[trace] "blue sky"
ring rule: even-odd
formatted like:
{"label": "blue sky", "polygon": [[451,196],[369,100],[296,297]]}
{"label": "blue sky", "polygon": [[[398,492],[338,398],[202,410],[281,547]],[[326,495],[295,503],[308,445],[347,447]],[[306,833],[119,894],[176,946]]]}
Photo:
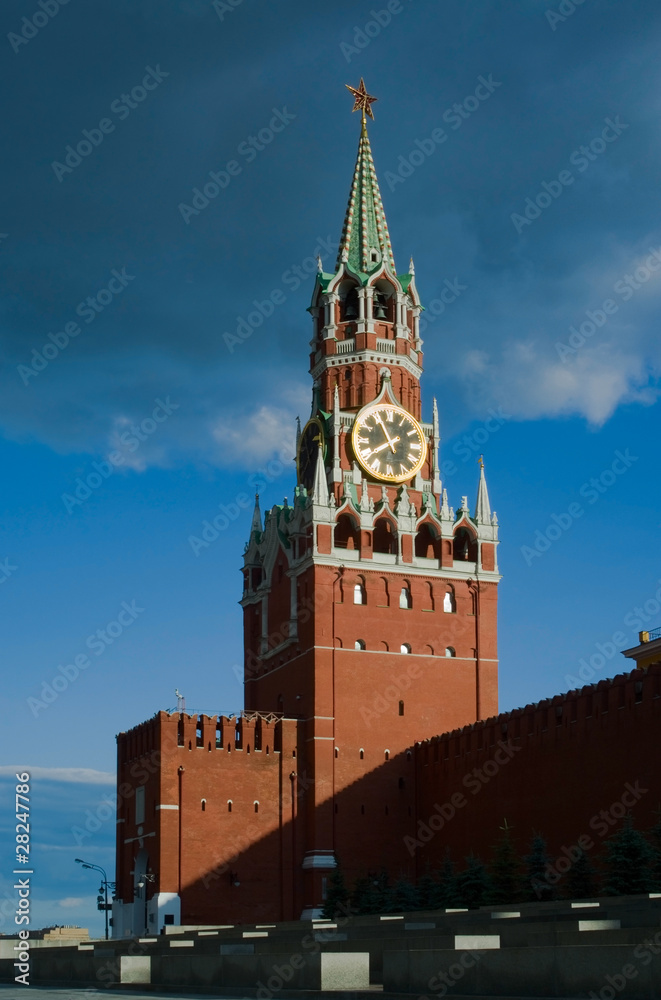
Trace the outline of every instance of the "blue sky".
{"label": "blue sky", "polygon": [[[652,627],[660,624],[658,408],[661,234],[659,52],[661,13],[644,1],[587,0],[559,19],[559,3],[540,1],[393,0],[390,6],[341,0],[328,7],[200,0],[68,3],[35,31],[36,2],[14,0],[2,10],[5,171],[0,229],[2,255],[0,449],[3,470],[0,563],[4,697],[2,799],[15,767],[35,769],[35,854],[43,887],[36,920],[100,927],[94,879],[72,863],[82,850],[71,830],[112,791],[116,733],[173,704],[179,686],[190,708],[213,712],[241,708],[240,563],[251,514],[235,501],[261,481],[262,507],[292,496],[294,420],[308,415],[309,258],[319,252],[330,265],[342,225],[360,125],[344,85],[364,79],[377,100],[370,136],[399,271],[413,254],[422,301],[429,307],[451,283],[458,295],[440,314],[427,311],[423,408],[429,420],[433,395],[439,400],[450,503],[475,497],[479,453],[484,453],[491,500],[501,522],[500,695],[503,710],[568,689],[584,658],[597,680],[626,666],[618,650],[636,642],[638,606]],[[189,542],[223,503],[235,514],[226,531],[196,556]],[[112,868],[112,822],[85,839],[83,858]],[[237,346],[229,335],[277,291],[278,306]],[[70,677],[50,705],[37,704],[62,665]],[[206,204],[193,197],[214,172],[226,186]],[[92,475],[88,498],[79,486]]]}

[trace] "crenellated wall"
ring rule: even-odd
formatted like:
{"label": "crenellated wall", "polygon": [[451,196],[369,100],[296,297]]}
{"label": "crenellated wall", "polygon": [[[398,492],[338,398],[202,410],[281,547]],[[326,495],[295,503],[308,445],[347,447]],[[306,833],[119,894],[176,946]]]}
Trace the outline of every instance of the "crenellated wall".
{"label": "crenellated wall", "polygon": [[[293,918],[302,908],[298,875],[302,861],[303,836],[298,837],[300,797],[299,771],[306,771],[299,750],[298,720],[254,713],[233,717],[160,712],[153,719],[117,737],[119,795],[117,877],[119,898],[131,907],[136,897],[135,873],[141,870],[156,876],[147,886],[147,911],[151,913],[150,900],[162,895],[178,897],[187,923]],[[146,928],[140,911],[133,928],[136,934],[160,929],[155,926]],[[139,815],[138,787],[144,787],[144,814]]]}
{"label": "crenellated wall", "polygon": [[629,810],[638,829],[648,829],[656,822],[661,793],[661,770],[658,766],[658,735],[661,722],[661,666],[644,671],[635,671],[508,712],[416,744],[417,822],[406,850],[417,858],[418,872],[440,863],[447,848],[457,862],[473,851],[487,860],[506,820],[516,844],[524,854],[534,832],[545,836],[551,856],[565,858],[582,836],[596,859],[604,839],[614,830]]}

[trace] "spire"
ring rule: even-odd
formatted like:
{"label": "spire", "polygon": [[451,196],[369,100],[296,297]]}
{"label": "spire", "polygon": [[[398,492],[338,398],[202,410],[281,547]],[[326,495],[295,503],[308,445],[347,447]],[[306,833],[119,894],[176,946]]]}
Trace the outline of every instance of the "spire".
{"label": "spire", "polygon": [[323,448],[320,441],[319,446],[313,485],[313,502],[318,505],[327,505],[329,501],[329,494],[325,468],[324,463]]}
{"label": "spire", "polygon": [[484,463],[481,455],[479,462],[480,464],[480,476],[475,511],[475,519],[477,523],[491,524],[491,511],[487,487],[484,470]]}
{"label": "spire", "polygon": [[251,534],[255,532],[262,533],[262,524],[260,507],[259,502],[259,494],[255,493],[255,502],[251,526]]}
{"label": "spire", "polygon": [[[362,112],[361,132],[357,157],[338,255],[337,268],[345,258],[354,272],[368,273],[384,262],[396,273],[389,233],[375,169],[366,124],[366,112],[373,118],[369,104],[375,99],[366,94],[362,78],[360,89],[349,88],[356,98],[354,109]],[[378,259],[374,260],[374,251],[378,252]]]}

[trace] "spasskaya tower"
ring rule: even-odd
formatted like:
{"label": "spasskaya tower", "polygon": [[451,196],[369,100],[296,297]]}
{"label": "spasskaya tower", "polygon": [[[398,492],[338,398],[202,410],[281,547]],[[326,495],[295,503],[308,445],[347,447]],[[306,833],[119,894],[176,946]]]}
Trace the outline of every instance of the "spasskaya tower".
{"label": "spasskaya tower", "polygon": [[[312,411],[297,440],[297,481],[292,504],[274,505],[263,518],[257,501],[244,558],[245,711],[298,720],[298,744],[291,780],[304,783],[304,793],[296,796],[297,821],[303,830],[301,910],[306,917],[320,913],[328,875],[339,859],[350,877],[381,865],[392,868],[416,811],[411,746],[418,740],[497,714],[497,519],[491,508],[482,464],[472,513],[465,495],[453,510],[439,474],[440,433],[436,400],[425,423],[420,390],[423,356],[418,322],[422,309],[412,260],[406,273],[397,273],[367,130],[373,100],[362,82],[351,90],[362,119],[359,145],[335,270],[317,273],[311,304],[310,372],[313,380]],[[408,870],[404,855],[397,861],[403,874]]]}

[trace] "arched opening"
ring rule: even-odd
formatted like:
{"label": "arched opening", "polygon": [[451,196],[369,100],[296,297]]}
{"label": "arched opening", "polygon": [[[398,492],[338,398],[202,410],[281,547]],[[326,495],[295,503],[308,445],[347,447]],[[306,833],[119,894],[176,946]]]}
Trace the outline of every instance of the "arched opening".
{"label": "arched opening", "polygon": [[352,518],[347,514],[341,514],[337,519],[334,530],[334,545],[339,548],[355,550],[359,550],[360,546],[360,533]]}
{"label": "arched opening", "polygon": [[345,285],[340,292],[340,322],[357,320],[359,315],[359,308],[357,287],[354,285]]}
{"label": "arched opening", "polygon": [[477,561],[477,543],[473,534],[463,527],[456,532],[453,542],[453,560],[475,562]]}
{"label": "arched opening", "polygon": [[390,757],[390,753],[389,750],[386,749],[384,755],[385,760],[388,761],[389,761]]}
{"label": "arched opening", "polygon": [[360,577],[358,582],[354,586],[354,596],[353,603],[357,605],[362,605],[367,604],[367,598],[364,578]]}
{"label": "arched opening", "polygon": [[389,518],[385,517],[381,517],[375,522],[373,533],[373,553],[388,554],[396,555],[396,551],[397,539],[396,532]]}
{"label": "arched opening", "polygon": [[361,639],[356,639],[354,645],[354,649],[357,650],[365,650],[366,646],[365,641]]}
{"label": "arched opening", "polygon": [[413,605],[410,585],[406,584],[401,588],[399,605],[401,609],[411,609]]}
{"label": "arched opening", "polygon": [[450,585],[447,585],[443,600],[443,609],[444,613],[456,613],[456,601],[454,588]]}
{"label": "arched opening", "polygon": [[415,553],[416,557],[434,559],[439,557],[437,549],[437,540],[429,524],[424,523],[420,527],[415,538]]}
{"label": "arched opening", "polygon": [[233,805],[232,800],[228,800],[227,803],[227,809],[228,813],[231,813],[232,811],[232,807]]}
{"label": "arched opening", "polygon": [[396,295],[393,286],[386,280],[382,278],[375,283],[372,299],[372,316],[374,320],[379,320],[383,322],[394,323],[396,319]]}
{"label": "arched opening", "polygon": [[448,646],[445,650],[445,656],[448,657],[455,657],[456,653],[454,647]]}
{"label": "arched opening", "polygon": [[400,653],[405,654],[411,654],[411,648],[410,644],[406,643],[402,643],[400,647]]}
{"label": "arched opening", "polygon": [[259,811],[259,803],[258,801],[254,801],[254,812],[256,815]]}
{"label": "arched opening", "polygon": [[202,811],[206,811],[206,799],[202,799],[201,802],[201,809]]}
{"label": "arched opening", "polygon": [[400,717],[405,715],[404,714],[404,701],[400,699],[399,704],[399,711],[398,713]]}
{"label": "arched opening", "polygon": [[364,758],[364,750],[362,747],[359,752],[360,759],[363,760]]}

